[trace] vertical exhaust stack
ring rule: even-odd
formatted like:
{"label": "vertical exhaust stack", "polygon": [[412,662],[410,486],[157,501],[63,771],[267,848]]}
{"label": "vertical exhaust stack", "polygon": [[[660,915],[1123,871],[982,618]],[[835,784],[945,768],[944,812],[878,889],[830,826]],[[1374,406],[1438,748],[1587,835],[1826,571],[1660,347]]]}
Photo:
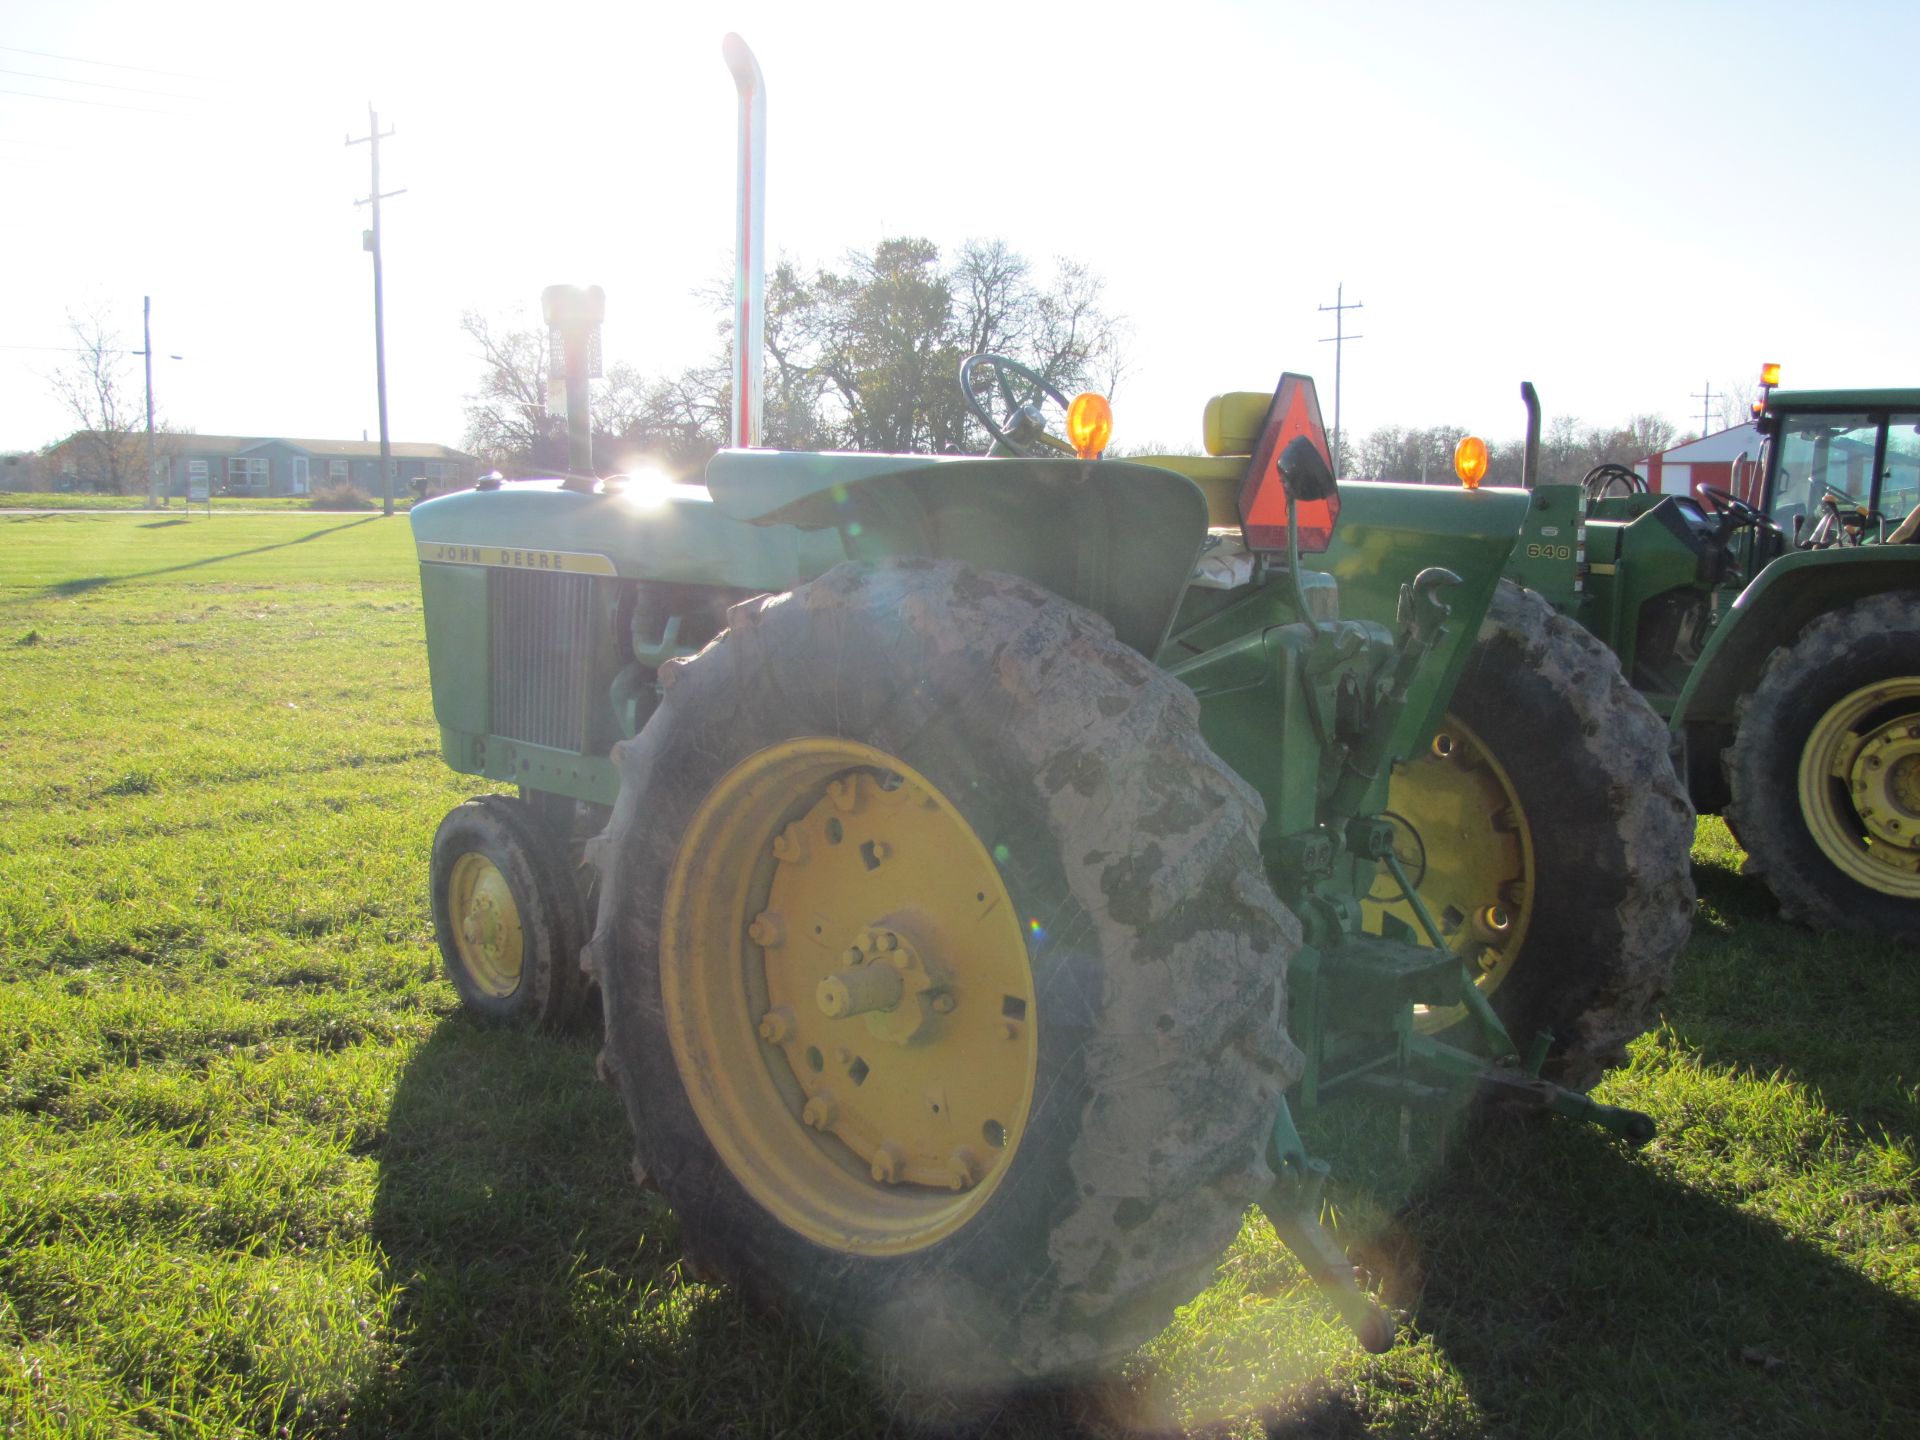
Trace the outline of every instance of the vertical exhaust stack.
{"label": "vertical exhaust stack", "polygon": [[1541,423],[1541,409],[1534,386],[1528,381],[1522,381],[1521,386],[1521,397],[1527,413],[1527,423],[1523,454],[1521,484],[1524,489],[1533,489],[1537,480]]}
{"label": "vertical exhaust stack", "polygon": [[736,447],[759,447],[762,431],[763,367],[765,122],[766,99],[763,75],[748,45],[736,34],[729,33],[722,42],[723,57],[735,80],[739,100],[734,353],[732,382],[733,410],[729,443]]}

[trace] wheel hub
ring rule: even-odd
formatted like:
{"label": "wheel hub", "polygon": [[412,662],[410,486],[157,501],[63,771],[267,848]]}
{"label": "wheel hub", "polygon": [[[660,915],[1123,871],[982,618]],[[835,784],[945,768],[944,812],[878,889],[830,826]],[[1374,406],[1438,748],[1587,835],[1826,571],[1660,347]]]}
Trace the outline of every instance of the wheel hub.
{"label": "wheel hub", "polygon": [[1802,814],[1820,851],[1851,878],[1886,894],[1920,898],[1920,677],[1863,686],[1832,706],[1811,731],[1802,755],[1798,784]]}
{"label": "wheel hub", "polygon": [[[1471,965],[1481,991],[1491,993],[1503,981],[1522,948],[1527,928],[1533,849],[1525,814],[1511,779],[1476,734],[1451,714],[1424,753],[1395,769],[1386,817],[1394,827],[1394,854],[1433,917],[1443,939]],[[1388,916],[1418,932],[1418,921],[1383,863],[1367,894],[1368,930],[1379,931]],[[1464,1007],[1433,1008],[1421,1007],[1419,1027],[1431,1033],[1457,1022]]]}
{"label": "wheel hub", "polygon": [[[923,778],[879,750],[818,737],[784,743],[745,761],[719,783],[691,824],[670,884],[662,942],[662,987],[676,1059],[709,1138],[738,1179],[784,1223],[822,1244],[859,1253],[895,1253],[920,1247],[964,1223],[1003,1175],[1025,1125],[1038,1058],[1026,939],[993,858],[960,813]],[[738,966],[712,961],[731,952]]]}
{"label": "wheel hub", "polygon": [[454,922],[456,947],[469,974],[485,993],[498,999],[513,994],[521,982],[523,965],[523,931],[517,906],[507,879],[487,855],[471,851],[456,859],[449,880],[450,913]]}

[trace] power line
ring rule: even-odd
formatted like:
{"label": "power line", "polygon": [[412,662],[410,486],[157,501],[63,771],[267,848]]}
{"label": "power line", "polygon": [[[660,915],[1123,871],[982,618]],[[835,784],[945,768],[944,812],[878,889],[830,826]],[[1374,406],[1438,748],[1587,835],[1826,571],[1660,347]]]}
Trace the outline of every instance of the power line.
{"label": "power line", "polygon": [[109,82],[98,82],[0,67],[0,74],[39,79],[50,82],[99,88],[131,93],[181,99],[194,98],[177,91],[151,89],[113,84]]}
{"label": "power line", "polygon": [[30,55],[37,57],[93,66],[172,76],[214,83],[214,77],[186,72],[75,57],[4,45],[0,45],[0,51]]}
{"label": "power line", "polygon": [[212,118],[208,112],[182,111],[168,110],[151,107],[134,106],[77,97],[53,96],[0,88],[0,94],[12,95],[43,100],[50,100],[96,108],[106,108],[141,113],[171,116],[175,118]]}

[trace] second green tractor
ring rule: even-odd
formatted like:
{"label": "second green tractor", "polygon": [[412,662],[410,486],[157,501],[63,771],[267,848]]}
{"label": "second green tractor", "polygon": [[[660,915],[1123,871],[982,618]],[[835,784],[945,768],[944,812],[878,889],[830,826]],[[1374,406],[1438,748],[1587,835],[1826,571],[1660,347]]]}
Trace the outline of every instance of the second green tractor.
{"label": "second green tractor", "polygon": [[[1721,814],[1787,917],[1814,926],[1920,939],[1920,542],[1920,389],[1785,390],[1763,383],[1755,409],[1758,455],[1735,467],[1742,492],[1706,485],[1690,493],[1653,492],[1634,470],[1601,466],[1581,484],[1532,484],[1540,411],[1528,386],[1528,511],[1505,568],[1512,589],[1537,596],[1617,654],[1624,677],[1665,722],[1675,763],[1699,812]],[[1441,801],[1447,783],[1425,763],[1402,771],[1392,804],[1415,809]],[[1607,722],[1594,716],[1598,727],[1554,727],[1547,744],[1602,745]],[[1517,756],[1527,736],[1518,733],[1493,744],[1496,757]],[[1464,724],[1474,719],[1471,685],[1454,706]]]}

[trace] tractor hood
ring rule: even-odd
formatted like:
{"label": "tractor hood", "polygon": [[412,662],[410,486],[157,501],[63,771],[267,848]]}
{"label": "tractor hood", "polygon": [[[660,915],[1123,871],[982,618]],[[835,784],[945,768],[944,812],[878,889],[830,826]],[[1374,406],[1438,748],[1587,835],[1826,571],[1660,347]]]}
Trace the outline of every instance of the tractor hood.
{"label": "tractor hood", "polygon": [[1020,575],[1108,618],[1123,642],[1152,655],[1163,641],[1206,534],[1207,506],[1201,490],[1186,477],[1158,467],[1122,461],[726,450],[709,462],[706,481],[717,511],[751,525],[838,531],[851,559],[920,554],[958,558],[979,568]]}
{"label": "tractor hood", "polygon": [[786,590],[848,559],[874,560],[903,555],[943,556],[1026,578],[1108,618],[1123,642],[1152,655],[1165,637],[1206,533],[1207,503],[1191,479],[1151,465],[1073,460],[728,450],[709,463],[706,486],[591,494],[562,489],[557,482],[455,494],[414,506],[410,519],[424,564],[546,569],[757,590]]}

